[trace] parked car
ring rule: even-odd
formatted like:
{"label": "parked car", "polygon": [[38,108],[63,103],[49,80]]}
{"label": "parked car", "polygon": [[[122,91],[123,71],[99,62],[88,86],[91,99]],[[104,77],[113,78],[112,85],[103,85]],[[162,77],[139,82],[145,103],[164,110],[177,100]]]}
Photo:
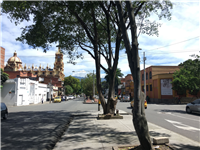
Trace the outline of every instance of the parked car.
{"label": "parked car", "polygon": [[74,99],[76,98],[72,95],[71,95],[67,96],[68,101],[70,99]]}
{"label": "parked car", "polygon": [[7,107],[5,103],[1,102],[1,116],[3,119],[7,119],[8,117],[8,111]]}
{"label": "parked car", "polygon": [[197,99],[192,102],[187,104],[186,107],[186,112],[189,113],[196,112],[200,112],[200,99]]}
{"label": "parked car", "polygon": [[[134,106],[134,100],[132,100],[130,104],[131,108],[135,107]],[[147,101],[145,99],[144,106],[146,110],[147,108]]]}
{"label": "parked car", "polygon": [[60,104],[61,100],[61,96],[58,96],[54,98],[54,103],[59,102]]}
{"label": "parked car", "polygon": [[130,96],[126,95],[125,95],[121,98],[120,102],[129,102],[130,100]]}

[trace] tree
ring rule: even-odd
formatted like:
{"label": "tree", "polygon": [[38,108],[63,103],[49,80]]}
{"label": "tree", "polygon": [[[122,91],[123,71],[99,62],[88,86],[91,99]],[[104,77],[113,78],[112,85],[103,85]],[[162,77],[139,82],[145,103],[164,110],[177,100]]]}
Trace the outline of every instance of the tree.
{"label": "tree", "polygon": [[9,79],[9,75],[3,71],[2,67],[1,69],[0,75],[1,77],[1,87],[2,89],[3,85],[6,81],[7,80]]}
{"label": "tree", "polygon": [[171,82],[173,86],[172,89],[178,92],[176,93],[179,95],[186,95],[186,92],[188,84],[187,75],[189,75],[189,72],[186,70],[182,68],[179,69],[181,70],[174,72],[173,77],[173,81]]}
{"label": "tree", "polygon": [[[117,67],[115,78],[115,86],[114,84],[115,89],[117,92],[118,94],[118,86],[121,82],[119,77],[123,77],[124,74],[120,72],[122,71],[118,68]],[[109,76],[108,73],[105,77],[105,78],[108,84],[109,82]]]}
{"label": "tree", "polygon": [[107,81],[103,81],[101,82],[102,88],[102,92],[104,95],[109,86],[109,83]]}
{"label": "tree", "polygon": [[[91,99],[93,96],[93,74],[91,73],[89,74],[87,74],[85,78],[81,80],[82,87],[83,93],[85,93],[88,97],[89,95]],[[97,92],[96,87],[95,85],[95,93],[94,94]]]}
{"label": "tree", "polygon": [[77,93],[76,94],[80,93],[81,85],[80,84],[80,80],[74,77],[70,76],[66,77],[64,79],[64,86],[68,85],[73,89],[73,93]]}
{"label": "tree", "polygon": [[66,85],[65,88],[65,94],[68,95],[69,95],[73,93],[73,90],[71,86],[70,85]]}
{"label": "tree", "polygon": [[189,94],[193,95],[197,97],[197,95],[200,90],[200,60],[198,58],[198,54],[196,58],[197,59],[191,60],[193,59],[189,59],[178,65],[181,66],[180,70],[175,72],[173,75],[173,82],[172,80],[173,87],[172,89],[176,91],[178,95],[186,95],[186,91],[188,90]]}
{"label": "tree", "polygon": [[[159,1],[145,2],[147,1],[138,2],[134,3],[134,4],[129,1],[124,2],[116,1],[117,9],[119,15],[120,25],[123,34],[123,38],[127,54],[130,70],[133,77],[134,83],[134,107],[132,111],[133,113],[133,123],[138,137],[143,150],[149,150],[153,149],[152,146],[148,130],[148,126],[147,121],[145,115],[144,107],[144,103],[145,97],[143,92],[141,92],[140,73],[140,67],[138,51],[138,44],[139,46],[138,39],[137,41],[139,35],[137,35],[136,15],[140,13],[141,11],[146,12],[148,12],[144,15],[149,15],[151,14],[147,11],[151,12],[152,11],[157,12],[158,7],[159,9],[160,7],[162,11],[165,10],[164,17],[166,16],[170,18],[171,15],[168,8],[172,7],[172,4],[168,1],[163,1],[163,6]],[[127,31],[127,24],[130,24],[131,38],[132,39],[129,39]],[[127,17],[125,19],[123,14],[127,13],[126,12],[127,9],[128,17],[128,22],[126,22]],[[154,29],[149,31],[147,34],[151,35],[155,31]],[[162,14],[158,17],[162,19]],[[126,9],[125,11],[124,9],[124,5]],[[165,6],[167,7],[162,7]]]}

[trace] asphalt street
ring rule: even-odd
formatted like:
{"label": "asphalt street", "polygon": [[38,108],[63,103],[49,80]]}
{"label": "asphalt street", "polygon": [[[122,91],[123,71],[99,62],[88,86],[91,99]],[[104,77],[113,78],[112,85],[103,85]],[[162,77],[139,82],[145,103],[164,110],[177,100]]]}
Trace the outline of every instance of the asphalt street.
{"label": "asphalt street", "polygon": [[[182,104],[180,105],[158,104],[148,104],[147,109],[145,109],[146,119],[147,117],[148,122],[149,122],[162,127],[169,130],[177,133],[195,141],[200,142],[200,114],[187,114],[185,110],[185,103],[183,106]],[[117,109],[119,109],[127,112],[130,113],[132,112],[132,108],[130,106],[130,102],[118,102],[117,107]]]}
{"label": "asphalt street", "polygon": [[42,104],[33,105],[25,106],[18,106],[8,107],[9,115],[7,120],[1,120],[1,150],[35,150],[51,149],[52,146],[55,145],[59,138],[66,128],[67,125],[71,119],[71,113],[76,113],[77,107],[81,104],[81,100],[75,99],[77,100],[72,100],[60,103]]}

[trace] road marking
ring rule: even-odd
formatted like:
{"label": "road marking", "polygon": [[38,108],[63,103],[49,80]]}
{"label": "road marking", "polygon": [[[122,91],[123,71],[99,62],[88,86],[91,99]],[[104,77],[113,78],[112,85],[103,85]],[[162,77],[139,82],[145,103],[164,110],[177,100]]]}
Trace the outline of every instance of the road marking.
{"label": "road marking", "polygon": [[167,114],[178,117],[191,120],[194,121],[200,122],[200,116],[198,121],[198,119],[193,119],[181,116],[173,114],[174,113],[168,112],[156,112],[159,114]]}
{"label": "road marking", "polygon": [[192,131],[193,132],[200,131],[200,129],[193,127],[183,124],[180,122],[170,120],[164,119],[167,121],[171,123],[172,123],[172,125],[178,128],[185,130]]}
{"label": "road marking", "polygon": [[173,114],[171,114],[171,115],[182,118],[187,119],[194,121],[200,122],[200,118],[199,116],[199,120],[195,119],[188,118],[181,116]]}

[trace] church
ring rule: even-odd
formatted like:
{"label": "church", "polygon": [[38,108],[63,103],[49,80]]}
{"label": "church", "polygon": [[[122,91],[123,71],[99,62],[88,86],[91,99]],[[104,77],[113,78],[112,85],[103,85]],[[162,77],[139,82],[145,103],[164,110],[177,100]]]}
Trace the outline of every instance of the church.
{"label": "church", "polygon": [[[4,72],[8,74],[9,74],[9,80],[16,79],[20,79],[19,82],[29,80],[33,81],[37,81],[40,84],[46,85],[47,89],[45,94],[46,100],[49,100],[51,97],[51,99],[56,96],[64,95],[64,90],[63,86],[64,82],[64,76],[65,78],[64,71],[63,54],[60,49],[59,47],[58,50],[55,54],[55,58],[54,67],[52,68],[49,67],[47,63],[47,65],[46,68],[39,66],[39,67],[32,65],[31,67],[29,66],[27,67],[25,63],[23,66],[21,59],[17,56],[17,52],[15,51],[12,57],[9,58],[5,67],[4,68]],[[29,92],[29,96],[34,98],[35,94],[32,92],[32,96],[31,94],[30,96],[31,92]],[[31,87],[31,84],[27,86]],[[32,90],[30,89],[32,91],[34,90],[32,88]],[[27,82],[30,83],[32,82]]]}

